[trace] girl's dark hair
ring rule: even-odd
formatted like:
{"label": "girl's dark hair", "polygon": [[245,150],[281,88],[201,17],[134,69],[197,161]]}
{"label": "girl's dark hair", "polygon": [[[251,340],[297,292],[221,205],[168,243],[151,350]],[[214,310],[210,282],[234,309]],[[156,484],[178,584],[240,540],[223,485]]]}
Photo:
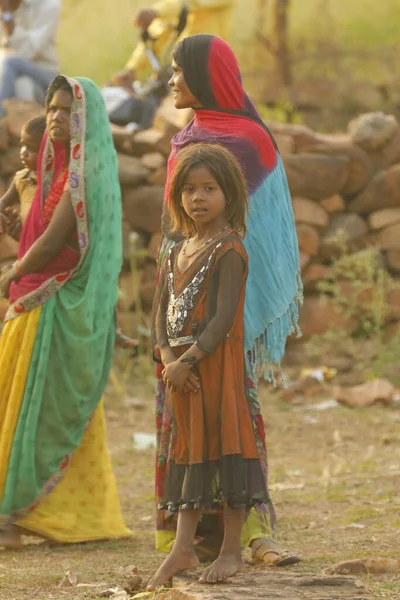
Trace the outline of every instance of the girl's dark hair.
{"label": "girl's dark hair", "polygon": [[43,116],[39,116],[31,119],[26,122],[23,126],[23,130],[30,135],[37,137],[41,140],[45,132],[46,128],[46,119],[44,115]]}
{"label": "girl's dark hair", "polygon": [[202,167],[208,170],[221,188],[226,202],[226,215],[227,221],[235,231],[243,235],[245,234],[245,224],[248,206],[248,196],[246,182],[241,168],[236,158],[223,146],[216,144],[194,144],[186,147],[179,152],[170,186],[169,197],[169,206],[172,222],[172,232],[179,233],[188,238],[196,232],[195,223],[186,213],[182,205],[182,194],[185,183],[191,171]]}
{"label": "girl's dark hair", "polygon": [[45,103],[46,113],[50,103],[54,95],[58,91],[65,91],[71,94],[73,98],[73,91],[71,86],[65,76],[61,75],[57,75],[50,85],[47,90]]}

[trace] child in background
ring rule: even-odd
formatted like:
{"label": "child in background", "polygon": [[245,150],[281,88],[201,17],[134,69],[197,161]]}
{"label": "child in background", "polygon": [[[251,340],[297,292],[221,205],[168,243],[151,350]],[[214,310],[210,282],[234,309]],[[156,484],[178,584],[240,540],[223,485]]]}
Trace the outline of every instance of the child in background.
{"label": "child in background", "polygon": [[21,150],[20,155],[24,168],[17,172],[10,187],[0,200],[0,234],[7,233],[18,240],[22,226],[29,212],[35,193],[37,185],[37,158],[41,143],[46,127],[46,120],[44,116],[40,116],[32,119],[24,124],[21,134]]}
{"label": "child in background", "polygon": [[247,256],[241,237],[244,233],[247,204],[246,184],[239,164],[230,152],[220,145],[196,144],[185,148],[179,152],[170,191],[169,204],[175,231],[189,238],[173,247],[166,256],[161,271],[155,303],[153,332],[156,358],[164,365],[163,377],[168,391],[164,412],[173,415],[173,425],[160,446],[158,460],[167,468],[160,509],[178,513],[177,535],[172,551],[148,585],[149,592],[166,583],[178,571],[199,566],[193,546],[197,527],[202,511],[223,508],[224,536],[218,559],[201,575],[200,583],[213,583],[222,581],[243,569],[240,540],[241,531],[247,509],[268,500],[265,479],[257,446],[246,391],[244,340],[244,304],[247,270]]}
{"label": "child in background", "polygon": [[[0,235],[6,233],[18,241],[24,223],[31,207],[37,187],[37,159],[42,139],[46,129],[46,116],[40,116],[27,121],[24,125],[21,132],[21,146],[20,157],[24,168],[16,173],[10,187],[0,200]],[[123,349],[135,349],[138,345],[137,340],[125,336],[118,327],[116,334],[116,346]]]}

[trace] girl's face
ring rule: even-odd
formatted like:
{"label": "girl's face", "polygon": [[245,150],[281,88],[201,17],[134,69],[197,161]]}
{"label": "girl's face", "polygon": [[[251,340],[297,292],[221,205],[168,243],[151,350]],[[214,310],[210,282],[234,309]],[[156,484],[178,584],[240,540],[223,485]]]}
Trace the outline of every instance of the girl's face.
{"label": "girl's face", "polygon": [[168,83],[173,91],[174,104],[177,109],[180,109],[200,106],[200,102],[193,95],[187,85],[184,78],[183,71],[173,58],[172,65],[172,69],[173,73]]}
{"label": "girl's face", "polygon": [[187,215],[197,224],[204,226],[220,219],[223,221],[225,215],[226,201],[222,190],[213,176],[207,168],[203,167],[191,169],[183,186],[182,195],[182,205]]}
{"label": "girl's face", "polygon": [[25,167],[32,171],[37,171],[37,158],[40,146],[41,141],[40,137],[37,133],[33,135],[23,129],[21,135],[21,146],[20,155],[21,161]]}
{"label": "girl's face", "polygon": [[57,90],[54,94],[51,100],[47,111],[46,120],[47,130],[52,141],[61,143],[68,144],[70,140],[70,116],[72,103],[73,99],[71,94],[65,90]]}

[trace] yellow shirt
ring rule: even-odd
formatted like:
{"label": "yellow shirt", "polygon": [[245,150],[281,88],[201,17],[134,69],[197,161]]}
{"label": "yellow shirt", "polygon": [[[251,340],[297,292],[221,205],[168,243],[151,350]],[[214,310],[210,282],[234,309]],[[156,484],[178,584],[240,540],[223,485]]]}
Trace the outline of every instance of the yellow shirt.
{"label": "yellow shirt", "polygon": [[[152,50],[162,65],[167,64],[170,60],[170,54],[175,43],[175,30],[182,7],[185,3],[189,11],[187,24],[179,39],[200,33],[205,33],[218,36],[226,40],[229,36],[230,28],[230,23],[234,0],[159,0],[150,7],[156,11],[158,16],[150,25],[148,30],[150,37],[156,41],[150,42]],[[146,55],[144,42],[139,41],[125,68],[135,71],[137,79],[144,83],[152,73],[152,68]]]}
{"label": "yellow shirt", "polygon": [[25,168],[15,174],[14,181],[20,200],[20,215],[22,223],[24,223],[31,207],[35,195],[37,184],[36,174],[32,173],[29,169]]}

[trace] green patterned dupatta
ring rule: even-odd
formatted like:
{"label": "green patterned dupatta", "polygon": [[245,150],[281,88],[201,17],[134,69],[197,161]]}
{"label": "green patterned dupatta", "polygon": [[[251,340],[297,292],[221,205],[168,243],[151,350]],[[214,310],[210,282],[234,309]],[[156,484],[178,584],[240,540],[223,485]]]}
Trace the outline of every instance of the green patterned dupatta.
{"label": "green patterned dupatta", "polygon": [[[88,421],[101,400],[110,371],[115,338],[115,311],[118,293],[118,277],[122,262],[121,223],[121,203],[116,152],[114,148],[108,119],[101,93],[93,82],[85,78],[67,79],[73,90],[73,101],[71,113],[71,148],[69,178],[72,202],[76,215],[80,249],[80,260],[76,269],[66,274],[51,278],[37,290],[18,301],[18,306],[10,307],[8,319],[16,318],[22,304],[25,311],[43,305],[17,425],[14,434],[4,491],[0,506],[0,524],[14,522],[23,517],[50,492],[61,478],[73,452],[80,444]],[[42,165],[43,197],[52,180],[51,166],[52,143],[48,139]]]}

